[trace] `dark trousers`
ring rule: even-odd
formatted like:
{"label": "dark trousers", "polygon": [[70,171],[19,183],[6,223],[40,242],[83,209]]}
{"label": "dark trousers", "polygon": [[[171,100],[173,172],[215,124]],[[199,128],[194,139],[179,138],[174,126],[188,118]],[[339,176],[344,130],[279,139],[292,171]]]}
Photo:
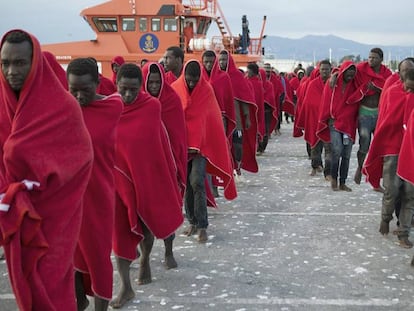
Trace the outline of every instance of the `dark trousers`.
{"label": "dark trousers", "polygon": [[194,225],[198,228],[202,228],[204,229],[208,227],[207,204],[205,184],[206,172],[206,159],[200,155],[198,155],[188,162],[187,185],[185,196],[185,208],[186,216],[190,224]]}

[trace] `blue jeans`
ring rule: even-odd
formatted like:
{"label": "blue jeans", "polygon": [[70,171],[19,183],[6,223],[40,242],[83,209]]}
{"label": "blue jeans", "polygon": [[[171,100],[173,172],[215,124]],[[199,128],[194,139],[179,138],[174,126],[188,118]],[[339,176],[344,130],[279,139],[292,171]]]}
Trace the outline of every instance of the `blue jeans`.
{"label": "blue jeans", "polygon": [[376,126],[378,115],[360,115],[358,118],[358,123],[359,145],[359,149],[357,153],[358,162],[358,166],[361,168],[369,149],[372,137],[374,133]]}
{"label": "blue jeans", "polygon": [[208,227],[207,204],[205,183],[206,173],[206,159],[200,155],[198,155],[188,162],[187,185],[185,196],[185,208],[186,216],[190,224],[194,225],[198,228],[206,229]]}
{"label": "blue jeans", "polygon": [[344,144],[343,134],[335,129],[333,125],[330,125],[331,146],[332,150],[331,171],[331,175],[334,180],[337,180],[338,176],[338,168],[339,170],[339,180],[340,184],[344,184],[348,176],[350,156],[351,156],[353,142],[350,139],[348,144]]}

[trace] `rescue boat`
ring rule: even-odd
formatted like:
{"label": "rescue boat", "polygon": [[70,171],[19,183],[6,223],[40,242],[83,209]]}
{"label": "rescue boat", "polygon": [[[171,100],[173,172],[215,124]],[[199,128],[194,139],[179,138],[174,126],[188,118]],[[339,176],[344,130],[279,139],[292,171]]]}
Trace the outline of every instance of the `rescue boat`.
{"label": "rescue boat", "polygon": [[[256,62],[262,59],[262,44],[263,34],[266,22],[266,16],[264,16],[260,36],[256,38],[250,38],[247,16],[242,15],[242,33],[234,36],[229,27],[222,10],[217,0],[113,0],[82,10],[80,14],[96,34],[96,38],[88,41],[84,41],[50,44],[43,45],[42,49],[53,53],[64,68],[73,59],[80,57],[94,57],[97,61],[103,75],[111,77],[111,60],[116,56],[122,56],[128,62],[138,63],[144,59],[151,61],[159,61],[169,46],[179,46],[185,51],[185,59],[193,58],[200,59],[203,52],[208,48],[217,52],[225,48],[232,54],[237,65],[244,66],[249,62]],[[217,23],[220,35],[208,37],[207,33],[213,23]]]}

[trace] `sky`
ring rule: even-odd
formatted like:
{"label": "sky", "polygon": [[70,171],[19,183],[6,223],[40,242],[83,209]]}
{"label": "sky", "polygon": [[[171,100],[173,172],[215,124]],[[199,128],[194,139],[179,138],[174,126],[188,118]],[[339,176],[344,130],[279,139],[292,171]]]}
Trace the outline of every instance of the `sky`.
{"label": "sky", "polygon": [[[239,0],[219,0],[233,35],[241,34],[241,16],[246,14],[249,21],[251,37],[259,36],[262,27],[263,15],[268,16],[264,34],[291,38],[300,38],[306,35],[326,35],[330,34],[362,43],[376,45],[385,45],[414,46],[414,21],[413,0],[374,1],[370,0]],[[79,14],[82,9],[104,2],[104,0],[2,0],[0,12],[0,33],[2,34],[13,28],[22,28],[34,34],[43,43],[53,43],[94,39],[95,35]],[[212,34],[217,33],[217,27],[212,27]],[[190,0],[182,0],[187,4]]]}

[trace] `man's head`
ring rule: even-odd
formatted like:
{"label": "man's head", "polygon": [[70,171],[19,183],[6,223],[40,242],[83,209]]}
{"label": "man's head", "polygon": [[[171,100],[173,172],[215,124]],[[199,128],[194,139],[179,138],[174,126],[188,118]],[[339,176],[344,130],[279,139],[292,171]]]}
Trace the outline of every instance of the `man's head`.
{"label": "man's head", "polygon": [[120,68],[117,75],[117,88],[118,92],[122,97],[125,104],[132,104],[138,96],[142,83],[142,74],[141,70],[137,65],[130,63],[124,63]]}
{"label": "man's head", "polygon": [[331,72],[331,62],[330,64],[329,60],[322,60],[319,64],[319,71],[321,79],[325,82],[330,76]]}
{"label": "man's head", "polygon": [[147,84],[147,89],[149,94],[154,97],[158,97],[160,93],[161,89],[161,74],[158,66],[154,64],[151,64],[149,68],[149,74]]}
{"label": "man's head", "polygon": [[201,74],[201,69],[199,63],[195,61],[191,61],[186,65],[185,72],[185,80],[188,88],[190,92],[190,94],[199,81]]}
{"label": "man's head", "polygon": [[206,71],[210,74],[214,64],[216,57],[216,53],[215,55],[214,51],[209,50],[204,53],[203,54],[202,59],[202,63]]}
{"label": "man's head", "polygon": [[272,68],[270,63],[265,63],[264,66],[265,72],[266,70],[266,76],[268,80],[271,76],[272,70]]}
{"label": "man's head", "polygon": [[176,73],[177,72],[181,71],[184,61],[184,53],[182,49],[176,46],[172,46],[172,47],[167,48],[166,52],[165,52],[163,60],[164,60],[164,65],[166,72],[171,71]]}
{"label": "man's head", "polygon": [[404,81],[404,78],[407,71],[413,68],[414,68],[414,58],[410,57],[408,57],[401,61],[398,66],[398,70],[401,82],[402,81]]}
{"label": "man's head", "polygon": [[356,67],[355,65],[351,65],[344,71],[343,76],[343,81],[346,83],[350,82],[355,76],[356,72]]}
{"label": "man's head", "polygon": [[378,48],[375,48],[371,49],[369,54],[368,59],[369,66],[375,69],[375,68],[379,68],[380,64],[381,65],[383,58],[383,53],[382,49]]}
{"label": "man's head", "polygon": [[94,61],[90,58],[77,58],[70,62],[67,68],[67,79],[68,83],[69,91],[76,99],[81,106],[86,106],[96,99],[96,90],[99,83],[98,67]]}
{"label": "man's head", "polygon": [[227,51],[221,51],[219,55],[219,60],[218,58],[219,65],[221,70],[226,71],[227,71],[228,63],[228,59],[229,57]]}
{"label": "man's head", "polygon": [[303,69],[299,69],[296,74],[297,74],[298,79],[301,80],[305,75],[305,70]]}
{"label": "man's head", "polygon": [[405,91],[412,93],[414,93],[414,68],[412,68],[407,70],[404,76],[404,80],[403,82]]}
{"label": "man's head", "polygon": [[260,75],[259,74],[259,66],[255,63],[249,63],[247,66],[247,75],[249,78]]}
{"label": "man's head", "polygon": [[33,54],[33,43],[31,37],[26,33],[20,30],[16,30],[8,33],[5,37],[0,51],[1,65],[2,73],[13,91],[20,92],[28,76],[31,69]]}

